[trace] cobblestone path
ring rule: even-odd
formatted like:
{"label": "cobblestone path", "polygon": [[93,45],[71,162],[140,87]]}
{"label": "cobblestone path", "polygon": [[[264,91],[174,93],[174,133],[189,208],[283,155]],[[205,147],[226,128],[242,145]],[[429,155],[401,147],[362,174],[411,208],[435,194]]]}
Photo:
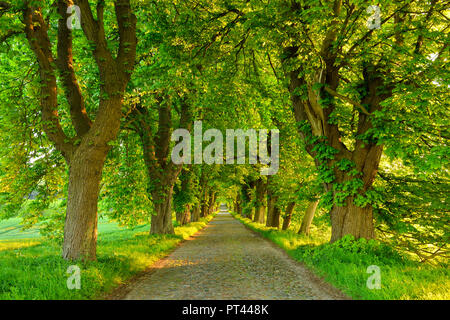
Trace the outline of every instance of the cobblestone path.
{"label": "cobblestone path", "polygon": [[183,243],[167,257],[158,263],[152,271],[142,277],[132,285],[125,299],[159,299],[163,300],[184,299],[227,299],[281,299],[347,299],[344,295],[336,289],[316,277],[302,265],[292,259],[281,249],[248,229],[226,212],[220,212],[207,226],[190,240]]}

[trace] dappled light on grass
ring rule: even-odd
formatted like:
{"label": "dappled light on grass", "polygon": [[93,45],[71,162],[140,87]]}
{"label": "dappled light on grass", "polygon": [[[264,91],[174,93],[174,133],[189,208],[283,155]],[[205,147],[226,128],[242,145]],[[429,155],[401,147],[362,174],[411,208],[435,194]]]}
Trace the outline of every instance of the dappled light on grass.
{"label": "dappled light on grass", "polygon": [[[253,230],[258,232],[285,250],[293,258],[304,263],[312,269],[320,276],[355,299],[397,299],[401,300],[412,299],[450,299],[450,271],[448,264],[443,264],[438,267],[419,263],[409,258],[406,254],[400,253],[385,244],[375,240],[368,241],[364,239],[354,241],[348,236],[331,244],[326,239],[326,234],[312,231],[311,236],[300,235],[290,231],[282,231],[255,223],[248,219],[236,215],[234,216]],[[365,285],[369,275],[366,268],[371,265],[376,265],[380,267],[381,273],[381,289],[377,290],[370,289]]]}
{"label": "dappled light on grass", "polygon": [[24,239],[19,241],[13,240],[14,241],[6,240],[0,240],[0,251],[7,250],[12,250],[30,247],[35,246],[40,244],[40,241],[34,240],[28,240]]}
{"label": "dappled light on grass", "polygon": [[[31,246],[32,241],[25,240],[22,245],[31,245],[14,251],[22,241],[10,242],[8,248],[0,252],[0,299],[92,299],[109,292],[119,285],[124,283],[134,275],[147,269],[173,249],[185,237],[187,238],[205,226],[213,218],[211,216],[198,222],[175,228],[176,235],[149,235],[147,226],[135,228],[134,231],[127,229],[118,229],[99,236],[98,251],[98,259],[94,262],[71,262],[61,259],[61,250],[58,244],[48,241],[36,242]],[[69,266],[76,264],[81,268],[81,290],[68,290],[66,283],[68,275],[66,271]],[[1,241],[0,246],[9,242]]]}

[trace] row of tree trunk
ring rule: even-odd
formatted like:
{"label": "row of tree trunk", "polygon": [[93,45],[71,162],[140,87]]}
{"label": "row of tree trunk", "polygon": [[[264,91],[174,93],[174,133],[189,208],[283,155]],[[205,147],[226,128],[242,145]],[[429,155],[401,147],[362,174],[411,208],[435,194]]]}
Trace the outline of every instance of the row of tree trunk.
{"label": "row of tree trunk", "polygon": [[[250,218],[257,223],[264,224],[268,227],[280,228],[280,221],[282,217],[281,210],[278,204],[279,196],[274,193],[270,186],[270,176],[269,176],[266,183],[261,177],[251,183],[242,184],[240,191],[236,196],[234,203],[234,212],[242,216],[243,211],[243,206],[251,202],[250,193],[253,185],[255,192],[253,203],[254,214],[246,217]],[[310,229],[319,201],[315,199],[310,201],[304,215],[301,226],[298,233],[308,235],[310,234]],[[291,224],[292,216],[296,205],[296,201],[292,201],[287,204],[285,213],[283,216],[282,230],[287,230]]]}
{"label": "row of tree trunk", "polygon": [[201,218],[206,217],[212,214],[217,211],[218,207],[215,201],[216,193],[212,191],[208,193],[208,201],[203,201],[202,205],[198,204],[195,206],[191,206],[190,204],[186,204],[184,211],[180,212],[176,212],[176,220],[179,225],[184,225],[193,222],[197,222]]}

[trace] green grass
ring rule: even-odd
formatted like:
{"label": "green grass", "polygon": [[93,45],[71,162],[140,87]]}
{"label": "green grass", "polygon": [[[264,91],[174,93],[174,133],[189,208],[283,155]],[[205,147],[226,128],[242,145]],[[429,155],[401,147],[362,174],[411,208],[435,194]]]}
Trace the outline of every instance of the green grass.
{"label": "green grass", "polygon": [[[40,232],[40,228],[39,224],[36,225],[28,229],[24,229],[21,224],[22,218],[12,218],[7,220],[0,220],[0,241],[7,240],[15,240],[20,241],[26,239],[42,239]],[[118,231],[123,230],[123,228],[120,228],[116,222],[112,222],[105,218],[98,218],[98,233],[104,235],[110,233],[114,233]]]}
{"label": "green grass", "polygon": [[13,218],[6,220],[0,220],[0,240],[9,240],[28,239],[32,239],[41,238],[39,231],[39,227],[32,227],[34,228],[24,230],[21,226],[21,218]]}
{"label": "green grass", "polygon": [[[119,285],[124,283],[134,275],[145,270],[172,250],[180,242],[204,227],[213,217],[209,217],[197,222],[175,228],[175,235],[148,235],[149,225],[142,226],[132,229],[122,229],[111,223],[107,223],[100,228],[97,252],[97,262],[69,262],[61,259],[61,247],[53,242],[42,239],[36,240],[19,240],[10,239],[0,241],[0,300],[9,299],[59,299],[95,299],[103,296]],[[67,280],[70,275],[65,272],[70,265],[78,265],[81,270],[81,290],[68,290],[67,285]]]}
{"label": "green grass", "polygon": [[[310,236],[299,235],[292,231],[283,231],[263,226],[243,217],[233,214],[235,217],[251,229],[258,232],[275,243],[283,249],[294,259],[302,262],[319,275],[354,299],[382,299],[386,300],[395,299],[450,299],[450,270],[448,265],[432,266],[418,263],[395,251],[386,245],[374,240],[367,241],[363,239],[354,242],[350,237],[346,237],[332,244],[328,243],[329,233],[322,229],[315,229]],[[371,265],[379,266],[381,273],[381,289],[369,289],[366,283],[371,274],[367,273],[367,268]]]}

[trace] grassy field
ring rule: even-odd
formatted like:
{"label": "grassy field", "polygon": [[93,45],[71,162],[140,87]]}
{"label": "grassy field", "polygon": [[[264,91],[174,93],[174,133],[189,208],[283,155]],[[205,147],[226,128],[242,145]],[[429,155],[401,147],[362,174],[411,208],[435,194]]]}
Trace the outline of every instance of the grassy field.
{"label": "grassy field", "polygon": [[[363,239],[355,242],[349,238],[345,238],[332,244],[328,244],[329,236],[327,230],[314,228],[310,236],[299,235],[292,231],[281,231],[274,228],[269,228],[237,215],[233,215],[251,229],[258,232],[275,243],[283,249],[293,258],[304,263],[325,280],[355,299],[450,299],[450,270],[448,265],[442,265],[438,267],[422,264],[411,260],[378,241],[367,241]],[[381,289],[369,289],[366,284],[371,274],[367,273],[367,268],[372,265],[380,267],[381,277]]]}
{"label": "grassy field", "polygon": [[[17,221],[10,220],[0,223],[0,300],[9,299],[93,299],[101,297],[136,274],[145,270],[154,263],[166,255],[180,242],[205,227],[212,216],[198,222],[175,228],[175,235],[148,235],[149,225],[140,226],[133,229],[120,228],[114,223],[103,221],[99,222],[99,230],[97,254],[97,262],[77,263],[64,261],[61,257],[61,249],[59,245],[41,238],[37,229],[22,233]],[[81,268],[81,290],[68,290],[67,285],[67,280],[70,275],[66,273],[69,266],[74,264]]]}

